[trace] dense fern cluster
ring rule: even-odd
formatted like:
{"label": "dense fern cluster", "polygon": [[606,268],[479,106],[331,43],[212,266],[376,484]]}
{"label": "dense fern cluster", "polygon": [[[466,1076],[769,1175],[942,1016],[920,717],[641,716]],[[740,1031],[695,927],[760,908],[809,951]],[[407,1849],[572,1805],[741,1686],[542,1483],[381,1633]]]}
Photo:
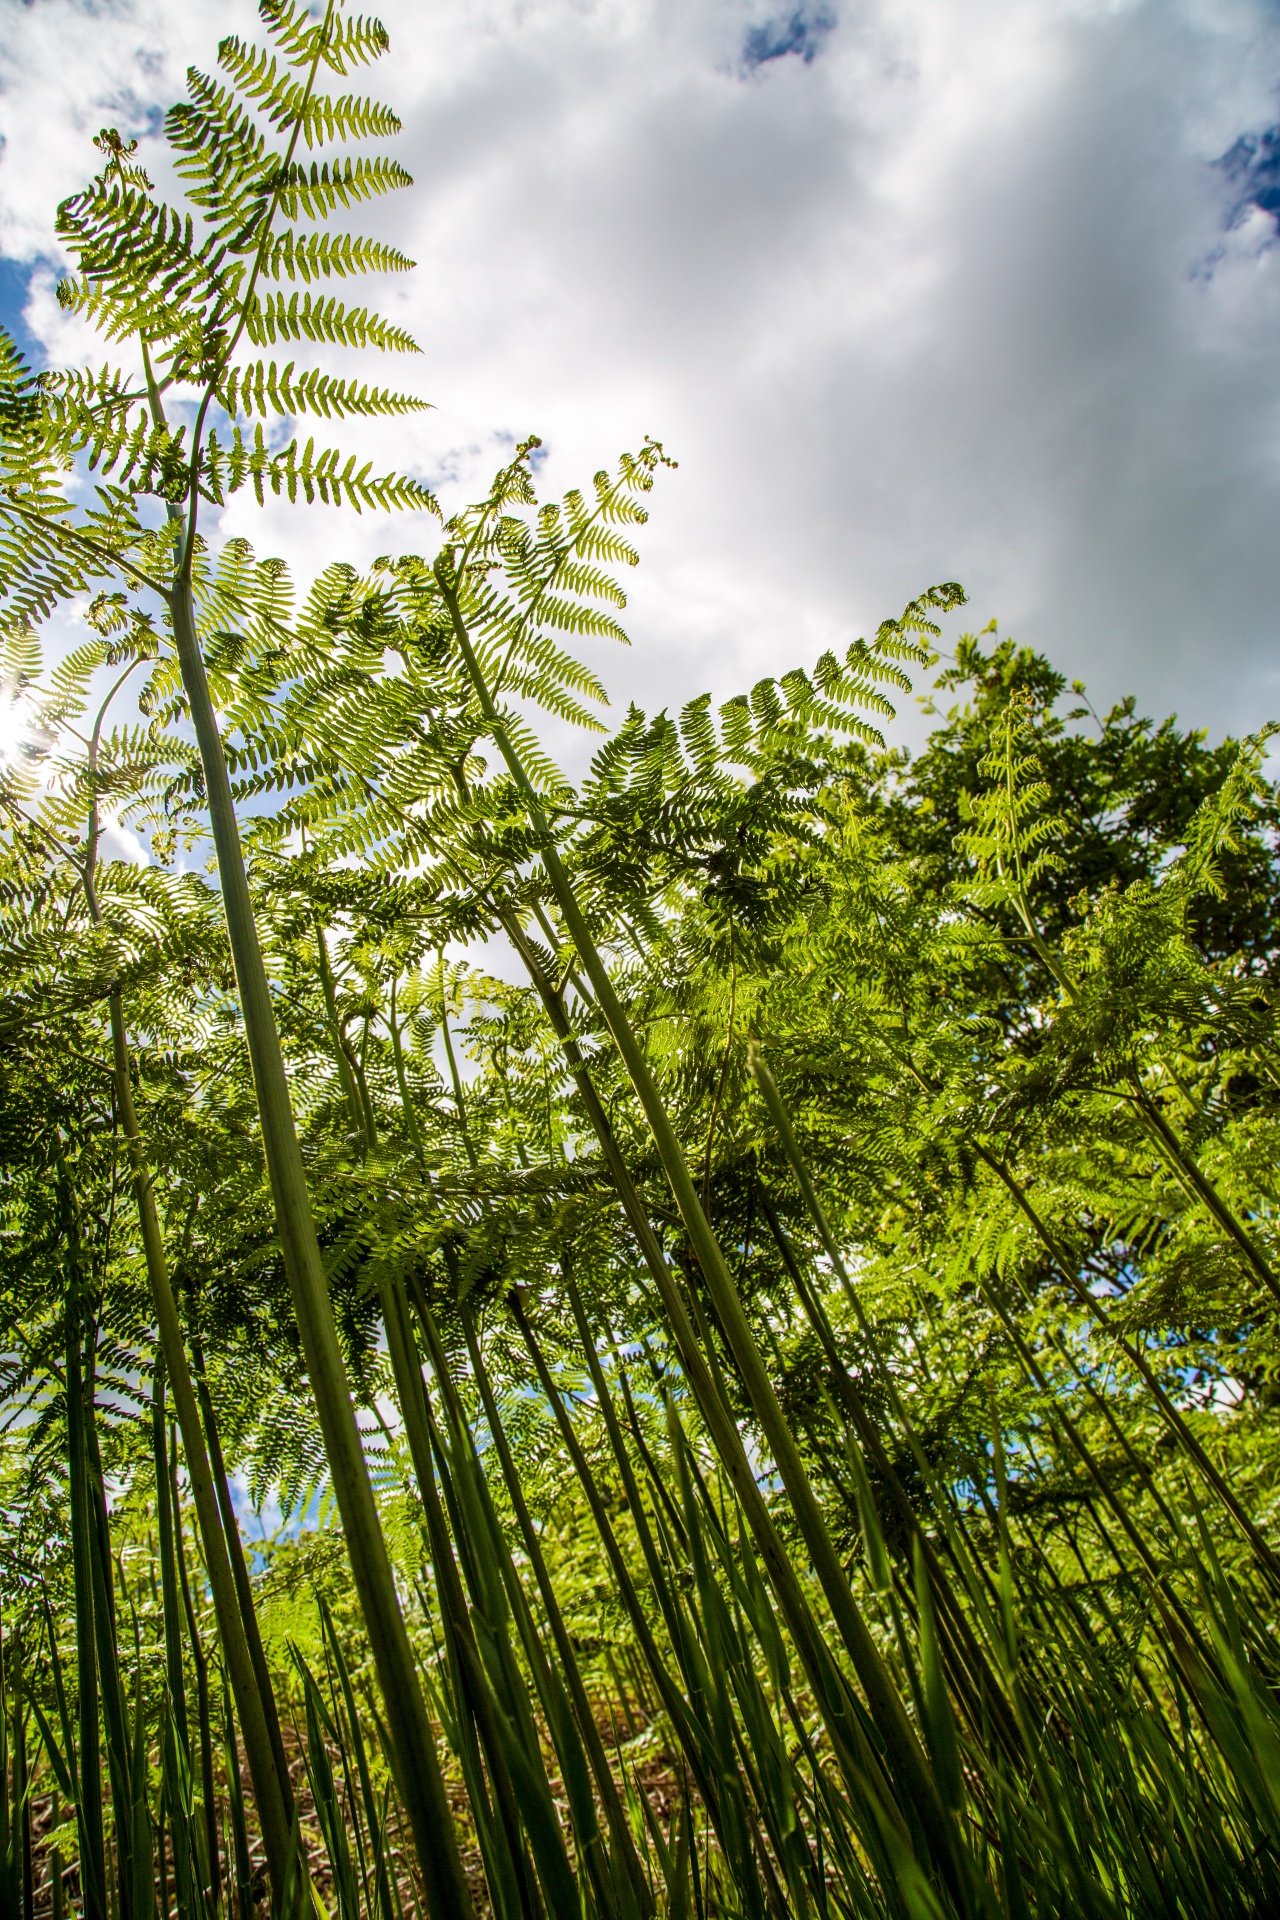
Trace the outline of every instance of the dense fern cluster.
{"label": "dense fern cluster", "polygon": [[[23,740],[0,770],[1,1601],[4,1613],[0,1888],[14,1915],[250,1920],[257,1892],[279,1913],[552,1920],[746,1920],[1245,1917],[1280,1900],[1276,1498],[1277,804],[1262,733],[1241,743],[1077,706],[1049,662],[998,637],[963,636],[932,690],[957,699],[915,760],[885,744],[894,704],[937,668],[959,586],[935,586],[876,632],[727,700],[607,721],[604,678],[581,654],[623,638],[624,581],[667,454],[652,440],[558,502],[539,500],[530,438],[476,503],[445,517],[425,486],[295,432],[297,420],[407,413],[423,401],[329,373],[329,347],[411,351],[408,335],[327,284],[411,263],[329,219],[408,180],[396,161],[341,149],[395,135],[394,115],[341,83],[386,49],[378,22],[264,0],[265,49],[231,38],[165,122],[180,198],[161,203],[131,142],[104,130],[99,175],[59,213],[74,268],[59,296],[118,350],[120,366],[34,374],[0,337],[0,670]],[[336,561],[305,589],[210,514],[243,488],[309,503],[425,509],[429,536],[361,571]],[[603,736],[577,785],[541,744],[542,719]],[[86,636],[45,668],[37,629],[74,606]],[[245,1496],[292,1519],[245,1552]]]}

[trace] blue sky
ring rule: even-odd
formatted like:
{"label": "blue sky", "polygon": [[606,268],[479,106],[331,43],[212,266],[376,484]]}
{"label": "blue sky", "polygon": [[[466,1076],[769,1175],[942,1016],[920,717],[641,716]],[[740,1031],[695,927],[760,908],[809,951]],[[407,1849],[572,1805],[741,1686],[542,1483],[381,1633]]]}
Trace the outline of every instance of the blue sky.
{"label": "blue sky", "polygon": [[769,16],[747,27],[743,37],[742,56],[745,69],[756,70],[771,61],[796,56],[808,64],[818,55],[827,36],[836,26],[836,15],[832,9],[825,7],[800,7],[787,12]]}
{"label": "blue sky", "polygon": [[0,323],[26,355],[33,357],[41,355],[40,343],[31,335],[23,315],[23,310],[27,297],[31,268],[23,263],[0,257]]}
{"label": "blue sky", "polygon": [[[423,354],[389,370],[435,404],[408,428],[355,430],[351,443],[429,477],[450,503],[479,488],[516,436],[543,435],[549,488],[575,484],[653,431],[681,461],[659,490],[629,613],[634,648],[596,662],[619,695],[657,706],[710,686],[722,694],[865,630],[933,579],[962,579],[978,628],[993,615],[1107,700],[1133,688],[1146,708],[1238,730],[1280,713],[1280,132],[1280,13],[1271,0],[940,0],[847,0],[781,9],[739,0],[394,0],[384,10],[394,50],[376,80],[405,120],[398,150],[418,182],[373,219],[422,263],[381,302],[421,340]],[[35,270],[24,319],[33,347],[55,359],[102,358],[52,302],[53,207],[92,167],[91,135],[105,122],[142,135],[154,171],[164,157],[147,132],[220,30],[253,25],[243,0],[201,10],[166,0],[0,0],[0,253]],[[430,540],[430,527],[237,507],[226,524],[309,569],[341,551],[359,559]],[[22,312],[22,274],[0,264],[0,317]]]}
{"label": "blue sky", "polygon": [[1228,211],[1232,221],[1246,218],[1254,208],[1274,216],[1280,215],[1280,124],[1240,136],[1222,157],[1218,163],[1233,189]]}

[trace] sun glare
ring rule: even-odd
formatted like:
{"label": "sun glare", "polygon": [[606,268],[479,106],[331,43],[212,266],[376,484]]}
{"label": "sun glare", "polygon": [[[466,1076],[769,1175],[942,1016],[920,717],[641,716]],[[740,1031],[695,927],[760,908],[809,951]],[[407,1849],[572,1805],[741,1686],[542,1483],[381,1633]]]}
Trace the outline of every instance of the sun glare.
{"label": "sun glare", "polygon": [[8,768],[20,753],[26,734],[22,704],[11,687],[0,687],[0,769]]}
{"label": "sun glare", "polygon": [[19,684],[11,681],[0,681],[0,775],[12,773],[24,763],[30,773],[49,743],[29,702]]}

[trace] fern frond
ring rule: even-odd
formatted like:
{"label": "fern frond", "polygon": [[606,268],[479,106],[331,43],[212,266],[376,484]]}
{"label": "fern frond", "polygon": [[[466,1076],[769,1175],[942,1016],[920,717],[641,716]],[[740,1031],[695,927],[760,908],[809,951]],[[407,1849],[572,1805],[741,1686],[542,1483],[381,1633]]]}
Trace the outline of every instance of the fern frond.
{"label": "fern frond", "polygon": [[269,121],[278,128],[299,128],[309,148],[337,139],[347,140],[391,136],[400,130],[401,122],[390,109],[374,101],[349,95],[338,98],[312,93],[306,81],[290,81],[281,71],[278,61],[268,52],[233,36],[219,44],[219,63],[248,98],[261,104]]}
{"label": "fern frond", "polygon": [[228,413],[294,415],[307,412],[329,417],[392,415],[429,409],[430,403],[419,398],[332,377],[312,368],[296,375],[292,361],[279,371],[274,362],[257,362],[231,369],[217,396]]}
{"label": "fern frond", "polygon": [[414,352],[420,351],[410,334],[364,309],[347,309],[334,298],[325,299],[296,293],[289,297],[280,293],[253,300],[246,317],[246,332],[255,345],[273,344],[277,340],[305,339],[362,348],[371,346],[383,350]]}
{"label": "fern frond", "polygon": [[1028,897],[1039,879],[1062,865],[1058,844],[1065,831],[1063,819],[1047,810],[1054,796],[1041,774],[1031,718],[1025,701],[1015,697],[1006,708],[1002,728],[991,751],[980,761],[980,770],[992,784],[971,799],[968,812],[974,824],[957,836],[956,846],[974,862],[978,874],[971,891],[980,905],[1011,903],[1025,920],[1029,914]]}
{"label": "fern frond", "polygon": [[178,156],[174,166],[192,203],[201,209],[213,227],[215,236],[237,250],[253,247],[255,217],[265,208],[279,173],[280,157],[269,152],[266,140],[234,94],[194,68],[187,73],[192,100],[175,105],[165,118],[165,134]]}
{"label": "fern frond", "polygon": [[42,378],[29,370],[24,357],[7,331],[0,326],[0,442],[8,443],[11,437],[25,438],[41,417]]}
{"label": "fern frond", "polygon": [[260,10],[277,44],[290,64],[296,67],[308,66],[315,58],[318,46],[321,59],[336,73],[345,74],[349,66],[371,63],[386,51],[389,41],[385,28],[376,18],[361,16],[345,19],[340,14],[330,21],[328,34],[322,38],[322,26],[306,8],[293,4],[293,0],[261,0]]}
{"label": "fern frond", "polygon": [[23,693],[30,684],[38,679],[41,669],[42,656],[38,634],[33,629],[28,628],[0,637],[0,684],[10,696]]}
{"label": "fern frond", "polygon": [[332,276],[345,277],[367,272],[408,272],[416,263],[396,248],[364,237],[345,234],[301,233],[293,229],[287,229],[272,239],[262,255],[262,273],[267,278],[301,279],[304,283]]}
{"label": "fern frond", "polygon": [[422,483],[401,475],[374,476],[369,462],[358,468],[354,454],[342,464],[342,454],[334,448],[317,452],[313,438],[302,447],[296,439],[277,452],[268,449],[259,424],[251,446],[237,427],[230,448],[224,448],[211,433],[201,474],[201,486],[216,503],[250,483],[260,505],[264,503],[267,491],[295,502],[300,495],[309,504],[318,499],[327,504],[348,504],[358,512],[366,507],[382,510],[410,508],[439,513],[434,496]]}
{"label": "fern frond", "polygon": [[106,566],[97,566],[83,550],[65,546],[58,523],[46,524],[26,517],[0,495],[0,631],[9,634],[26,629],[50,617],[61,603],[92,588],[110,569]]}
{"label": "fern frond", "polygon": [[144,326],[153,356],[183,357],[188,364],[199,364],[207,337],[202,326],[203,315],[199,304],[148,301],[144,290],[124,281],[111,286],[86,286],[68,277],[58,283],[58,303],[67,311],[73,312],[111,339],[133,338]]}
{"label": "fern frond", "polygon": [[98,414],[109,414],[133,405],[145,399],[145,393],[121,372],[104,365],[98,373],[88,369],[50,370],[38,375],[38,387],[46,400],[45,417],[61,413],[68,421],[84,422]]}
{"label": "fern frond", "polygon": [[58,212],[58,233],[75,246],[81,281],[60,280],[57,294],[64,308],[100,316],[110,336],[123,337],[150,320],[150,335],[155,338],[154,311],[160,305],[185,307],[219,289],[226,250],[213,235],[197,246],[193,220],[138,191],[97,187],[64,202]]}
{"label": "fern frond", "polygon": [[296,161],[285,173],[279,187],[279,204],[287,218],[322,218],[340,206],[349,207],[354,203],[411,185],[413,179],[400,163],[382,158],[347,160],[306,164]]}

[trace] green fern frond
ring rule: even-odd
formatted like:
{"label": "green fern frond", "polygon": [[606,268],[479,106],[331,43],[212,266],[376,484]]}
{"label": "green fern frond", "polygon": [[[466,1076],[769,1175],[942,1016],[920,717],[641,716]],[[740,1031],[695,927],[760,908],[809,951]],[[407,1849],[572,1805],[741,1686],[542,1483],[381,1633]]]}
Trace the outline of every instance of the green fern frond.
{"label": "green fern frond", "polygon": [[23,694],[29,685],[38,679],[41,670],[42,656],[38,633],[34,629],[27,628],[0,635],[0,685],[10,697]]}
{"label": "green fern frond", "polygon": [[325,299],[296,293],[290,296],[279,293],[254,300],[246,314],[246,332],[255,345],[273,344],[276,340],[304,339],[361,348],[370,346],[384,350],[419,352],[410,334],[363,309],[347,309],[334,298]]}
{"label": "green fern frond", "polygon": [[309,148],[337,139],[348,140],[390,136],[400,131],[401,122],[390,109],[374,101],[349,95],[338,98],[313,93],[308,80],[290,81],[282,73],[274,55],[233,37],[220,43],[219,62],[245,96],[261,104],[269,122],[278,128],[299,128]]}
{"label": "green fern frond", "polygon": [[[110,190],[94,189],[63,202],[58,214],[58,231],[75,246],[81,280],[65,278],[58,283],[59,302],[69,311],[100,312],[102,299],[113,299],[127,316],[108,328],[114,337],[121,337],[135,326],[143,288],[153,301],[184,304],[205,297],[218,283],[226,252],[213,235],[197,246],[193,219],[137,191],[123,191],[113,186]],[[133,300],[122,300],[122,281],[136,291]]]}
{"label": "green fern frond", "polygon": [[1062,819],[1049,810],[1054,796],[1041,774],[1030,712],[1025,702],[1016,697],[1008,703],[999,737],[979,768],[992,784],[969,800],[973,825],[957,836],[957,846],[977,868],[972,896],[981,904],[1008,903],[1030,925],[1029,897],[1039,879],[1062,864],[1057,845],[1065,831]]}
{"label": "green fern frond", "polygon": [[1168,883],[1187,900],[1204,891],[1224,899],[1226,890],[1222,869],[1222,856],[1240,851],[1240,828],[1246,820],[1256,819],[1271,796],[1272,788],[1261,770],[1267,746],[1280,729],[1280,724],[1271,723],[1239,743],[1220,788],[1204,800],[1186,829],[1186,850],[1174,864]]}
{"label": "green fern frond", "polygon": [[145,321],[150,346],[157,355],[166,351],[172,360],[196,367],[206,358],[200,305],[186,305],[147,300],[145,294],[133,288],[89,287],[68,277],[58,285],[59,305],[83,319],[109,339],[134,338]]}
{"label": "green fern frond", "polygon": [[255,216],[260,216],[277,181],[281,162],[233,93],[193,67],[187,74],[192,100],[176,104],[165,117],[165,133],[178,158],[174,166],[190,200],[208,218],[216,238],[241,251],[253,247]]}
{"label": "green fern frond", "polygon": [[310,65],[318,56],[333,71],[344,75],[350,66],[372,63],[385,52],[389,44],[388,36],[381,22],[373,17],[357,16],[347,19],[339,14],[329,21],[327,35],[322,24],[305,7],[294,4],[294,0],[260,0],[260,11],[276,42],[291,65],[298,67]]}
{"label": "green fern frond", "polygon": [[423,484],[403,475],[373,475],[371,461],[358,467],[354,454],[343,463],[340,450],[317,450],[312,438],[302,447],[296,439],[277,452],[268,449],[259,424],[250,445],[237,427],[230,447],[225,449],[211,433],[200,483],[210,499],[220,504],[226,497],[251,483],[259,504],[264,504],[267,492],[296,501],[300,495],[309,504],[318,499],[327,504],[348,504],[358,512],[366,507],[386,511],[395,508],[413,508],[439,513],[434,494]]}
{"label": "green fern frond", "polygon": [[10,635],[39,623],[52,616],[60,604],[77,595],[89,592],[110,569],[110,565],[97,566],[83,550],[65,546],[57,526],[24,519],[20,512],[9,517],[0,531],[0,631]]}
{"label": "green fern frond", "polygon": [[91,472],[100,467],[104,473],[114,473],[119,487],[132,487],[138,492],[177,500],[183,497],[187,481],[186,427],[173,432],[166,425],[154,426],[144,414],[129,427],[129,416],[119,417],[114,430],[97,434],[88,449],[88,465]]}
{"label": "green fern frond", "polygon": [[309,168],[303,162],[294,162],[283,174],[278,186],[279,205],[287,218],[323,218],[340,206],[348,209],[352,204],[409,186],[413,179],[401,164],[384,158],[347,160],[311,164]]}
{"label": "green fern frond", "polygon": [[24,439],[40,419],[43,380],[28,368],[24,357],[9,333],[0,326],[0,444],[7,443],[12,435]]}
{"label": "green fern frond", "polygon": [[279,371],[275,364],[260,361],[232,369],[217,396],[228,413],[293,415],[309,412],[329,417],[395,415],[430,409],[430,403],[419,398],[340,379],[311,369],[296,375],[292,361]]}
{"label": "green fern frond", "polygon": [[397,248],[360,236],[285,230],[271,239],[262,256],[262,272],[265,278],[301,279],[304,283],[330,276],[346,277],[368,272],[408,272],[416,264]]}
{"label": "green fern frond", "polygon": [[145,399],[145,394],[121,372],[104,365],[98,373],[88,370],[50,370],[38,376],[39,387],[46,401],[45,418],[55,423],[54,438],[60,428],[83,435],[99,415],[108,416],[131,407]]}
{"label": "green fern frond", "polygon": [[54,663],[49,674],[47,704],[42,703],[42,718],[47,726],[56,726],[72,714],[81,710],[86,702],[91,677],[105,659],[105,648],[100,640],[95,639],[73,648]]}

